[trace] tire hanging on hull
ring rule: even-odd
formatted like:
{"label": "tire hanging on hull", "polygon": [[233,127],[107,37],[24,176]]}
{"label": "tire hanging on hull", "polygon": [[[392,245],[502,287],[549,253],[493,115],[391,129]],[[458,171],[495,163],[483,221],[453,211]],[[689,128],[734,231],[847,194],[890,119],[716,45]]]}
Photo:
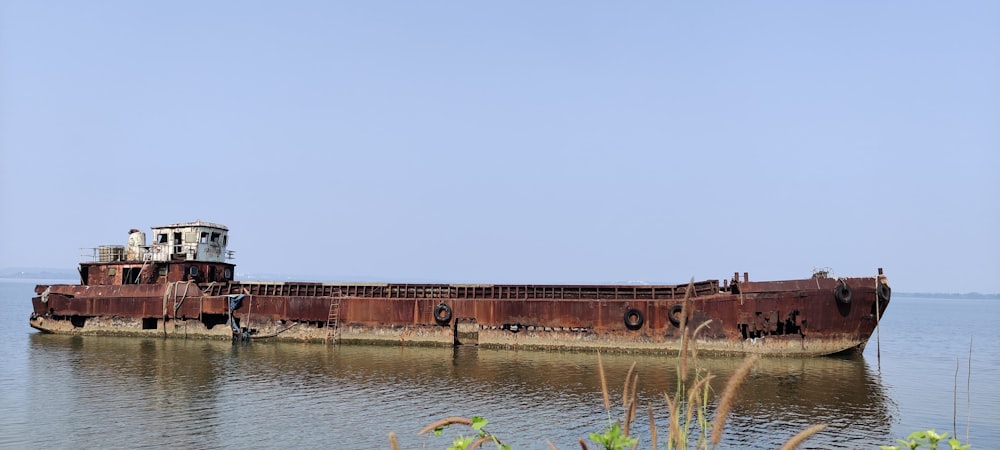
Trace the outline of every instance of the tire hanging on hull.
{"label": "tire hanging on hull", "polygon": [[668,312],[668,319],[672,325],[676,327],[680,327],[680,317],[677,315],[683,311],[683,305],[679,304],[676,304],[671,306]]}
{"label": "tire hanging on hull", "polygon": [[834,293],[837,302],[841,304],[846,305],[850,304],[852,299],[852,293],[851,288],[847,285],[845,281],[840,280],[838,286],[835,288]]}
{"label": "tire hanging on hull", "polygon": [[449,324],[452,318],[452,311],[451,307],[444,303],[439,303],[435,308],[433,313],[435,321],[440,325],[445,325]]}
{"label": "tire hanging on hull", "polygon": [[625,312],[624,317],[624,321],[626,328],[633,331],[637,330],[641,328],[644,322],[644,318],[643,314],[640,310],[633,308],[628,308]]}

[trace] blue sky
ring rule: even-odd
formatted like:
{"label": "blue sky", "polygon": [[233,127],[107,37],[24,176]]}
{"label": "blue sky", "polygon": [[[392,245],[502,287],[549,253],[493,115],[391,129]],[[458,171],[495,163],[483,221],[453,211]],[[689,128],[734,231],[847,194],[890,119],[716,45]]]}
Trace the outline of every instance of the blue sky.
{"label": "blue sky", "polygon": [[125,243],[128,230],[199,219],[228,225],[239,272],[300,275],[304,278],[546,283],[683,282],[749,272],[753,280],[808,277],[814,267],[831,267],[837,276],[870,275],[883,266],[896,290],[914,292],[1000,292],[1000,3],[994,2],[304,2],[44,2],[0,0],[0,266],[75,268],[82,247]]}

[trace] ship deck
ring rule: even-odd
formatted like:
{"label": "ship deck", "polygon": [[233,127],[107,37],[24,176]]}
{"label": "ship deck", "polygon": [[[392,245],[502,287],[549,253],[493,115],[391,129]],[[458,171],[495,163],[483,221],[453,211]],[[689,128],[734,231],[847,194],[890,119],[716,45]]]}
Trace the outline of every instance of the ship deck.
{"label": "ship deck", "polygon": [[[626,299],[648,300],[685,298],[689,284],[669,285],[529,285],[507,284],[419,284],[397,283],[324,283],[239,281],[226,284],[214,284],[205,287],[205,294],[210,296],[245,293],[253,295],[313,297],[345,297],[394,299],[401,298],[465,299],[597,299],[619,300]],[[707,280],[693,283],[693,297],[716,294],[720,292],[719,280]]]}

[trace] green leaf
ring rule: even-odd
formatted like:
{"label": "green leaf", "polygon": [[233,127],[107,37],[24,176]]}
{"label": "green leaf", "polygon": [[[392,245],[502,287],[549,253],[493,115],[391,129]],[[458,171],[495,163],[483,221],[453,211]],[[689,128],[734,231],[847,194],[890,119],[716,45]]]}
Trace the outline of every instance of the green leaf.
{"label": "green leaf", "polygon": [[447,448],[447,450],[465,450],[473,441],[473,437],[459,437],[453,441],[452,445]]}
{"label": "green leaf", "polygon": [[623,433],[618,423],[614,423],[607,428],[603,434],[594,433],[590,433],[589,437],[594,442],[600,445],[606,450],[620,450],[629,449],[638,442],[638,438],[631,438]]}
{"label": "green leaf", "polygon": [[906,439],[912,442],[912,441],[919,440],[927,439],[927,432],[925,431],[916,431],[908,435]]}
{"label": "green leaf", "polygon": [[472,423],[471,428],[477,431],[481,431],[484,426],[488,423],[487,419],[479,416],[473,416],[471,419]]}

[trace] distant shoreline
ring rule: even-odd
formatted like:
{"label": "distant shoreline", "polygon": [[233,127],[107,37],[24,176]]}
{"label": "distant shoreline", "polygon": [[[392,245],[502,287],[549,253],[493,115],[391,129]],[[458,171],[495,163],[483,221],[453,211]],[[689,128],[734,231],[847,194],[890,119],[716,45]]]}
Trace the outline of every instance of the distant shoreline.
{"label": "distant shoreline", "polygon": [[1000,299],[1000,294],[963,293],[915,293],[893,292],[893,296],[896,296],[906,298],[944,298],[953,299],[957,298],[962,299],[986,299],[993,300]]}
{"label": "distant shoreline", "polygon": [[0,273],[0,279],[7,280],[18,280],[27,279],[42,280],[46,279],[53,280],[79,280],[79,274],[74,272],[49,272],[26,272],[4,273]]}

